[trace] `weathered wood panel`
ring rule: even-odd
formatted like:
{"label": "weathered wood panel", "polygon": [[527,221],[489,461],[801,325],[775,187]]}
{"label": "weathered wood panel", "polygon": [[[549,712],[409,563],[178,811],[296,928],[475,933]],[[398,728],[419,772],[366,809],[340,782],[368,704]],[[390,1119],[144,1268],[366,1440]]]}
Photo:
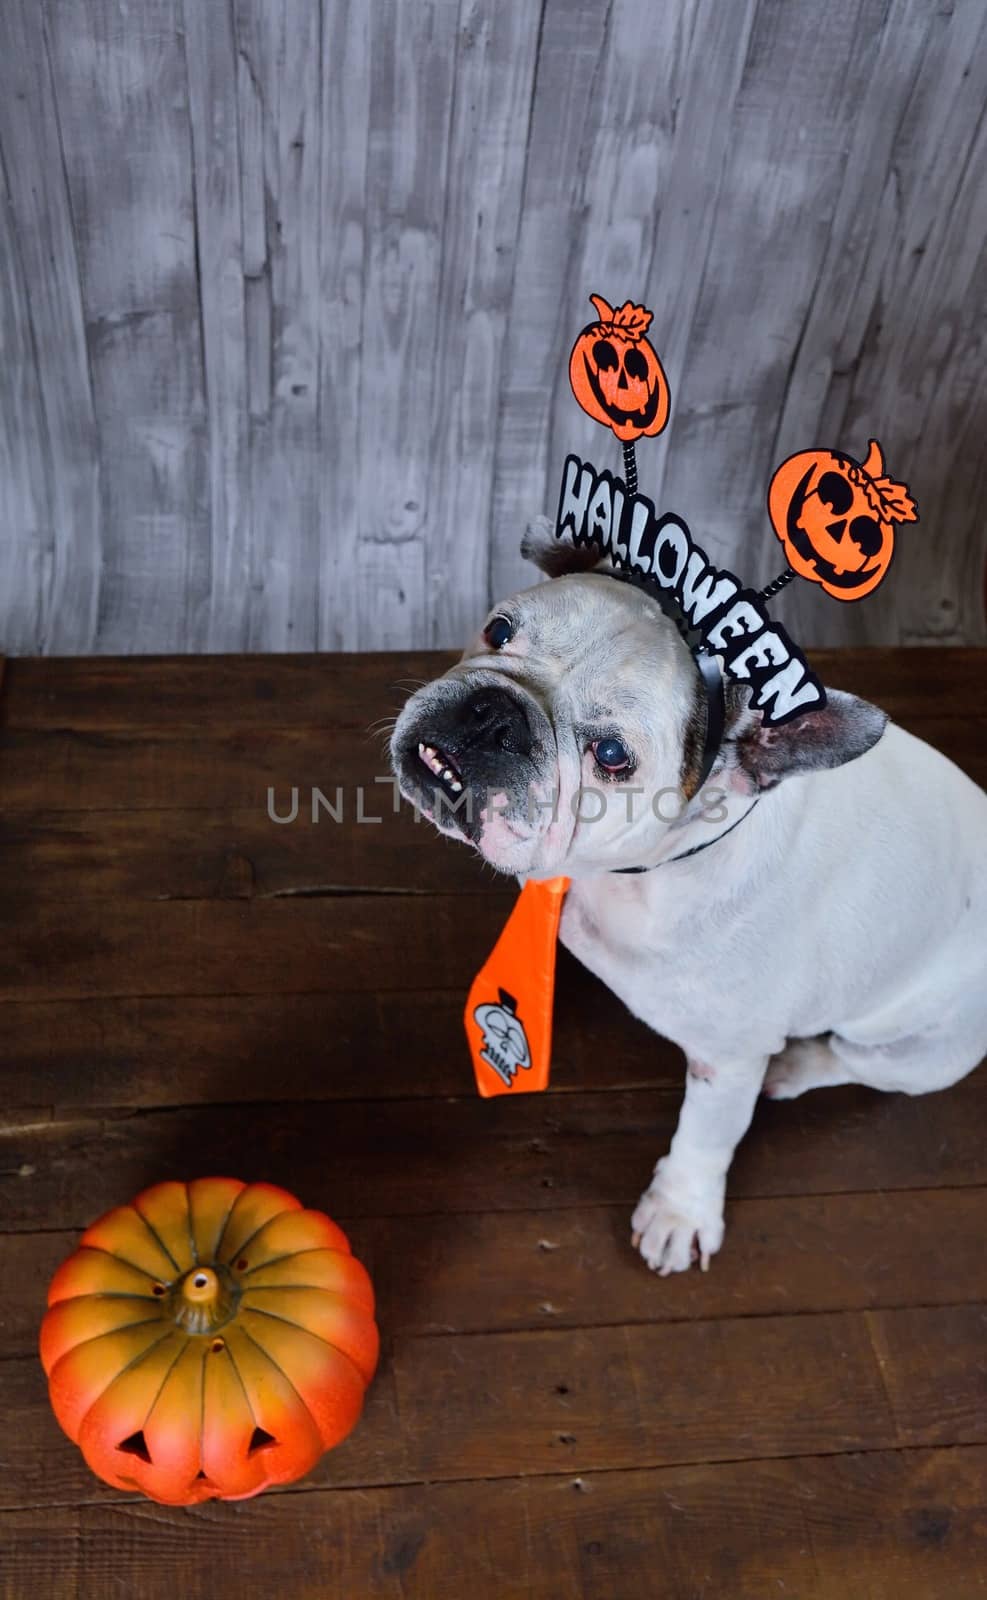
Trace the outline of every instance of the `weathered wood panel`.
{"label": "weathered wood panel", "polygon": [[[379,1322],[391,1338],[644,1324],[834,1311],[909,1308],[921,1294],[925,1309],[914,1317],[901,1316],[896,1359],[907,1362],[909,1341],[915,1339],[914,1366],[929,1355],[930,1309],[982,1302],[987,1294],[987,1255],[982,1249],[984,1189],[945,1189],[904,1192],[731,1200],[729,1238],[709,1275],[683,1274],[656,1285],[631,1246],[627,1205],[526,1212],[461,1213],[455,1216],[339,1217],[354,1250],[373,1276]],[[40,1288],[79,1244],[78,1232],[0,1233],[0,1285],[4,1314],[0,1327],[0,1360],[33,1356],[36,1346]],[[917,1399],[940,1393],[944,1443],[957,1390],[930,1366],[914,1378]],[[477,1293],[480,1262],[491,1294]]]}
{"label": "weathered wood panel", "polygon": [[[121,5],[115,0],[51,0],[45,10],[78,260],[96,418],[102,554],[95,625],[86,647],[102,650],[187,649],[203,646],[200,619],[212,587],[207,425],[188,79],[180,0],[147,0]],[[66,271],[60,255],[43,268],[49,275]]]}
{"label": "weathered wood panel", "polygon": [[[681,1088],[524,1096],[521,1102],[481,1102],[461,1077],[462,1097],[423,1110],[421,1097],[294,1103],[234,1104],[240,1059],[252,1046],[243,1040],[238,1051],[209,1069],[212,1104],[140,1113],[87,1108],[54,1121],[45,1112],[11,1116],[4,1132],[4,1163],[0,1173],[0,1215],[10,1231],[33,1231],[47,1226],[82,1228],[127,1195],[163,1177],[218,1170],[263,1178],[303,1193],[310,1204],[342,1217],[418,1216],[496,1211],[552,1211],[582,1205],[623,1205],[627,1216],[675,1129]],[[753,1126],[730,1171],[730,1195],[746,1199],[938,1188],[982,1188],[987,1182],[987,1086],[974,1076],[945,1094],[901,1098],[848,1088],[801,1099],[793,1106],[759,1102]],[[365,1078],[376,1071],[376,1039],[385,1035],[374,1031],[351,1058],[325,1045],[321,1071]],[[416,1047],[419,1078],[428,1071],[429,1052]],[[269,1079],[278,1073],[277,1058],[267,1053]],[[385,1000],[401,1013],[402,996],[388,994]],[[565,1060],[558,1060],[555,1077],[565,1077]],[[417,1024],[421,1016],[412,1006],[405,1015]]]}
{"label": "weathered wood panel", "polygon": [[[954,1306],[860,1313],[844,1312],[520,1332],[397,1338],[385,1350],[358,1429],[316,1465],[296,1494],[330,1486],[362,1489],[393,1484],[507,1478],[524,1466],[523,1481],[556,1474],[818,1455],[939,1445],[945,1431],[933,1410],[933,1370],[918,1382],[919,1361],[932,1349],[948,1353],[950,1389],[948,1441],[952,1447],[987,1444],[982,1358],[984,1308]],[[5,1470],[0,1483],[0,1520],[9,1509],[109,1501],[75,1449],[68,1448],[49,1409],[41,1366],[33,1357],[3,1362],[5,1405]],[[908,1341],[914,1334],[925,1342],[917,1358]]]}
{"label": "weathered wood panel", "polygon": [[651,1600],[696,1600],[711,1595],[747,1600],[790,1594],[805,1600],[940,1600],[981,1600],[986,1450],[973,1446],[934,1450],[579,1474],[570,1469],[553,1476],[335,1492],[331,1489],[266,1495],[248,1508],[211,1502],[193,1512],[122,1502],[5,1512],[2,1520],[10,1556],[0,1577],[2,1600],[18,1600],[43,1588],[47,1600],[110,1594],[125,1572],[133,1600],[214,1600],[222,1572],[231,1594],[248,1593],[262,1573],[266,1592],[313,1600],[344,1592],[368,1600],[462,1600],[462,1595],[557,1600],[562,1595],[598,1600],[645,1595]]}
{"label": "weathered wood panel", "polygon": [[4,10],[0,76],[0,181],[5,191],[0,224],[0,311],[3,321],[0,379],[0,471],[3,523],[0,533],[0,634],[9,648],[69,653],[90,648],[97,630],[97,596],[103,554],[98,499],[98,461],[92,373],[87,349],[80,270],[81,252],[68,182],[71,134],[53,82],[49,40],[43,9],[32,0],[13,0]]}
{"label": "weathered wood panel", "polygon": [[0,646],[17,653],[339,649],[457,644],[497,594],[528,579],[516,542],[529,517],[552,507],[564,450],[618,456],[567,395],[565,356],[594,291],[646,300],[673,388],[672,424],[641,451],[642,483],[688,518],[716,558],[763,582],[780,564],[762,504],[770,471],[787,452],[820,440],[861,454],[874,433],[918,497],[923,523],[902,532],[896,567],[877,600],[841,607],[807,586],[787,590],[777,609],[807,643],[983,642],[987,509],[984,295],[987,290],[987,14],[981,0],[932,7],[927,0],[611,0],[232,0],[9,0],[0,68]]}

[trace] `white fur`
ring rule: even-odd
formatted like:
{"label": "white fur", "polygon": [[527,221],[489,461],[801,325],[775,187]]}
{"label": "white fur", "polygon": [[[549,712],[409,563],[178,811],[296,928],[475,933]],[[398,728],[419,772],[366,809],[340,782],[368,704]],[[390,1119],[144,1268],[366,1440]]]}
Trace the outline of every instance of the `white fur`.
{"label": "white fur", "polygon": [[768,794],[731,835],[693,858],[634,877],[604,876],[573,882],[563,916],[561,940],[647,1023],[682,1047],[691,1066],[678,1129],[633,1217],[632,1227],[647,1264],[665,1272],[689,1266],[694,1236],[705,1262],[720,1244],[726,1172],[762,1088],[781,1099],[824,1083],[853,1082],[916,1094],[946,1087],[974,1068],[987,1052],[987,796],[935,750],[891,724],[875,749],[844,767],[790,779]]}
{"label": "white fur", "polygon": [[[510,680],[548,715],[558,748],[548,765],[560,792],[558,812],[485,829],[478,846],[494,865],[523,877],[571,876],[560,932],[562,942],[652,1028],[681,1046],[687,1058],[686,1094],[675,1135],[632,1219],[633,1236],[647,1264],[663,1273],[686,1269],[697,1255],[704,1267],[722,1242],[726,1173],[761,1090],[782,1099],[824,1083],[852,1082],[915,1094],[946,1087],[974,1068],[987,1051],[987,796],[941,754],[892,724],[868,752],[842,766],[791,776],[769,791],[727,837],[725,830],[751,807],[754,789],[729,743],[705,790],[676,822],[659,821],[643,801],[629,822],[621,784],[602,786],[578,730],[617,719],[640,760],[631,784],[650,794],[678,785],[695,668],[676,634],[648,596],[597,576],[567,576],[513,599],[521,621],[514,646],[493,655],[479,637],[447,678]],[[602,822],[575,823],[571,805],[581,782],[602,790],[613,803]],[[669,858],[715,837],[713,846],[682,862]],[[427,689],[408,704],[396,732],[414,715]],[[640,875],[614,875],[613,867],[655,865]]]}

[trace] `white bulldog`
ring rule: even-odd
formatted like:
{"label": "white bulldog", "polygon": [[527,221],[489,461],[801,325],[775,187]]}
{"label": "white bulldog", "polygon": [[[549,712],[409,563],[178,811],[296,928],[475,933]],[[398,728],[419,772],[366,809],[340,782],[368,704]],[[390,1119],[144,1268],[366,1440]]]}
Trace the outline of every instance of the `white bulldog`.
{"label": "white bulldog", "polygon": [[446,833],[469,840],[496,869],[525,878],[571,877],[560,930],[561,941],[644,1021],[684,1049],[687,1088],[674,1138],[632,1216],[633,1239],[648,1265],[663,1274],[707,1264],[723,1241],[726,1173],[761,1091],[779,1099],[847,1081],[912,1095],[947,1087],[977,1066],[987,1050],[987,796],[946,758],[852,695],[829,691],[827,706],[779,727],[766,727],[739,686],[727,686],[727,728],[712,771],[697,793],[707,702],[692,654],[650,593],[616,578],[596,551],[559,543],[548,526],[534,527],[521,547],[552,579],[499,605],[455,667],[409,699],[392,733],[391,755],[402,791]]}

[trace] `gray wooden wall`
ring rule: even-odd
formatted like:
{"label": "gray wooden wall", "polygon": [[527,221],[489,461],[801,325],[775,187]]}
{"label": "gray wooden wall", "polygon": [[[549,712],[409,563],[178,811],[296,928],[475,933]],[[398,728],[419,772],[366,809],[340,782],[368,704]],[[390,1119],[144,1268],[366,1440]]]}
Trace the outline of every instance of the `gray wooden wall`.
{"label": "gray wooden wall", "polygon": [[893,572],[876,598],[847,607],[799,584],[776,607],[805,643],[985,641],[983,578],[987,540],[987,117],[987,2],[965,0],[2,0],[0,53],[0,650],[62,653],[396,647],[459,642],[491,599],[530,579],[516,553],[524,522],[553,505],[567,448],[618,461],[616,443],[578,413],[565,381],[565,355],[594,292],[646,301],[672,387],[672,420],[663,437],[638,447],[643,490],[685,515],[714,558],[762,581],[781,565],[762,505],[770,470],[791,450],[829,441],[861,456],[873,432],[920,502],[921,525],[901,530]]}

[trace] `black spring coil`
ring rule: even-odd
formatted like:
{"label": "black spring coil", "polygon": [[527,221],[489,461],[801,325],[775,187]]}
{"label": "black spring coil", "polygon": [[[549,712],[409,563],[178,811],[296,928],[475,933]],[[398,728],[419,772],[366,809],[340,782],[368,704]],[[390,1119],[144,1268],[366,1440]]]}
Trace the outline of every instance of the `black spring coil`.
{"label": "black spring coil", "polygon": [[[638,485],[635,446],[633,441],[623,441],[624,478],[629,495],[636,495]],[[797,576],[796,572],[789,566],[765,587],[760,592],[759,598],[765,602],[769,601]],[[680,631],[683,631],[680,623]]]}
{"label": "black spring coil", "polygon": [[763,601],[769,601],[797,576],[794,570],[789,566],[760,592],[759,598]]}
{"label": "black spring coil", "polygon": [[635,448],[633,441],[625,441],[623,445],[624,471],[626,485],[630,495],[636,494],[638,488]]}

